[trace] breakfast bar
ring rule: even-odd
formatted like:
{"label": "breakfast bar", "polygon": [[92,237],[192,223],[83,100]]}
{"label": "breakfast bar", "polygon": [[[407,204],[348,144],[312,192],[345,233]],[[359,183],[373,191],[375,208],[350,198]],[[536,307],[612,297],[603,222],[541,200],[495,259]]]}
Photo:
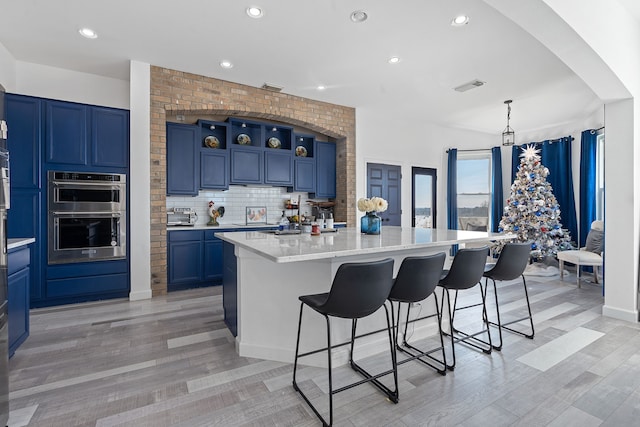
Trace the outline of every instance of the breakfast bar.
{"label": "breakfast bar", "polygon": [[[449,250],[451,245],[494,241],[510,237],[503,234],[472,231],[394,227],[387,226],[377,235],[364,235],[354,228],[337,229],[317,236],[308,234],[280,235],[266,231],[233,232],[215,233],[224,243],[224,271],[223,290],[225,322],[236,338],[236,349],[241,356],[272,360],[290,363],[294,359],[296,333],[300,304],[298,299],[300,295],[328,292],[337,269],[342,263],[370,261],[393,258],[395,273],[405,257],[430,254]],[[309,310],[304,313],[304,332],[300,347],[308,350],[321,347],[326,339],[325,325],[323,317]],[[385,334],[370,334],[359,348],[358,357],[374,354],[388,347]],[[332,326],[333,341],[338,342],[348,341],[350,334],[350,321],[339,319]],[[380,312],[359,324],[359,331],[376,331],[385,325],[384,314]],[[435,334],[435,324],[432,320],[415,325],[414,338]],[[346,346],[334,353],[335,364],[346,363]],[[312,356],[307,362],[321,367],[325,361],[320,354],[315,360]],[[422,308],[422,315],[434,309],[430,306]]]}

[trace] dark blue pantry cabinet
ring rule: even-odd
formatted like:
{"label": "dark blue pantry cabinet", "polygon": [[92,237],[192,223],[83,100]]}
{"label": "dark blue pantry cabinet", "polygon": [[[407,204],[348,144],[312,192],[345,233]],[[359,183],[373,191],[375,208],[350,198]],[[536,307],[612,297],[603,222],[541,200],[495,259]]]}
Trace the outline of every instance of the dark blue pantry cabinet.
{"label": "dark blue pantry cabinet", "polygon": [[9,130],[7,143],[10,154],[11,206],[7,218],[7,234],[9,238],[35,237],[36,241],[29,248],[31,264],[29,298],[31,307],[40,307],[107,298],[127,296],[129,291],[129,260],[90,262],[48,266],[47,259],[48,224],[47,197],[47,174],[48,170],[79,172],[129,173],[129,111],[120,109],[13,94],[7,94],[5,98],[5,108]]}

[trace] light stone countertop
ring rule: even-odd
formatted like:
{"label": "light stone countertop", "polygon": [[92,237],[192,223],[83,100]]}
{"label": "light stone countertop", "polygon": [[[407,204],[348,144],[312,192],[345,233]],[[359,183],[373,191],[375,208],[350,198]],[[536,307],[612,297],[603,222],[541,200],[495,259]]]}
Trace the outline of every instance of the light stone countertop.
{"label": "light stone countertop", "polygon": [[483,242],[511,238],[515,237],[504,234],[470,231],[439,229],[407,228],[388,226],[383,226],[380,235],[363,235],[355,228],[349,227],[340,229],[336,232],[330,233],[323,233],[319,236],[312,236],[308,234],[288,235],[276,235],[272,233],[259,231],[222,233],[215,233],[216,237],[262,256],[277,263],[283,263],[314,260],[397,251],[410,249],[444,247],[459,243]]}
{"label": "light stone countertop", "polygon": [[[273,228],[278,226],[278,223],[266,224],[255,224],[251,225],[237,224],[224,224],[222,223],[218,226],[209,226],[205,224],[199,224],[192,226],[167,226],[167,231],[174,231],[197,230],[215,230],[213,231],[222,230],[239,230],[251,228],[251,229],[260,228]],[[345,222],[335,222],[334,225],[335,226],[347,225]]]}
{"label": "light stone countertop", "polygon": [[8,238],[7,241],[7,250],[10,250],[18,248],[35,242],[35,238]]}

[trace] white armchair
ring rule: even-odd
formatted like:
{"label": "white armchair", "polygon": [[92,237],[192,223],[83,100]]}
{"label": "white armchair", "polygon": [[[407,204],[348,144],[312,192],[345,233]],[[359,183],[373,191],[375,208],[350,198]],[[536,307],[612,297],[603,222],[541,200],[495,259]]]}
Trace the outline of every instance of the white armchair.
{"label": "white armchair", "polygon": [[595,282],[599,284],[598,272],[598,268],[603,266],[603,258],[602,254],[604,247],[604,225],[603,221],[593,221],[586,242],[586,246],[578,250],[561,251],[557,253],[557,258],[559,262],[560,276],[563,281],[564,271],[564,262],[568,262],[576,265],[576,278],[578,287],[580,287],[580,272],[581,266],[593,266]]}

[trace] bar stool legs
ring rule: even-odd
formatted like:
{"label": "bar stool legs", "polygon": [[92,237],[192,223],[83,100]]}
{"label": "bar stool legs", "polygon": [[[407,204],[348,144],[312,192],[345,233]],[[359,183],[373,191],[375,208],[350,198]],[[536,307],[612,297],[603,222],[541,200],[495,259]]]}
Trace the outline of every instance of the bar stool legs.
{"label": "bar stool legs", "polygon": [[[331,345],[331,332],[329,316],[325,315],[327,331],[327,347],[301,354],[299,352],[300,336],[304,303],[301,303],[298,327],[293,373],[293,387],[303,398],[315,414],[322,422],[324,427],[333,425],[333,395],[368,382],[380,389],[393,403],[398,403],[399,396],[396,357],[394,345],[394,335],[392,332],[392,325],[388,308],[384,305],[392,362],[392,369],[373,375],[364,369],[354,361],[353,356],[355,338],[356,338],[357,319],[352,319],[352,331],[350,343],[349,360],[349,365],[357,372],[364,377],[364,379],[344,386],[335,390],[333,389],[332,374],[332,349],[339,345]],[[329,422],[323,417],[305,394],[299,387],[296,379],[297,367],[299,358],[318,353],[325,350],[327,351],[328,378],[329,394]],[[378,380],[381,377],[393,373],[395,390],[392,390]]]}
{"label": "bar stool legs", "polygon": [[[486,318],[486,323],[497,328],[499,337],[499,344],[492,346],[495,350],[500,351],[503,345],[502,334],[502,329],[504,329],[530,339],[534,338],[535,331],[529,298],[525,279],[524,275],[521,275],[524,289],[528,315],[524,317],[504,323],[501,322],[496,281],[492,278],[496,309],[497,322],[493,322],[487,319]],[[531,333],[517,330],[506,326],[523,321],[524,320],[529,320],[530,328]],[[489,277],[487,277],[485,281],[485,293],[488,287],[488,281]]]}
{"label": "bar stool legs", "polygon": [[[450,333],[444,332],[444,334],[449,336],[451,341],[452,363],[446,363],[446,369],[453,371],[456,364],[455,343],[461,342],[480,350],[486,354],[490,354],[493,348],[491,336],[487,321],[486,300],[486,292],[482,289],[482,285],[480,282],[480,291],[482,299],[482,303],[472,304],[461,307],[457,307],[458,290],[455,289],[454,302],[451,306],[450,294],[449,289],[443,288],[445,292],[449,317]],[[473,333],[467,333],[455,328],[454,323],[455,315],[456,311],[482,306],[482,313],[483,323],[487,328]],[[476,336],[487,333],[487,341],[482,340]],[[441,303],[441,311],[444,312],[444,297]],[[462,336],[455,337],[456,334]]]}
{"label": "bar stool legs", "polygon": [[[434,294],[436,314],[427,315],[413,320],[413,322],[430,318],[435,316],[437,321],[439,338],[440,338],[440,347],[425,351],[418,348],[410,344],[407,339],[408,326],[410,322],[410,313],[411,303],[407,303],[407,309],[401,344],[398,343],[400,323],[400,310],[402,303],[398,301],[398,315],[394,317],[393,302],[391,306],[392,321],[396,320],[393,326],[395,349],[409,356],[402,360],[397,362],[398,365],[414,360],[418,361],[434,369],[442,375],[446,375],[446,359],[443,334],[441,324],[441,313],[438,302],[438,297]],[[440,351],[442,359],[436,358],[431,354]]]}

